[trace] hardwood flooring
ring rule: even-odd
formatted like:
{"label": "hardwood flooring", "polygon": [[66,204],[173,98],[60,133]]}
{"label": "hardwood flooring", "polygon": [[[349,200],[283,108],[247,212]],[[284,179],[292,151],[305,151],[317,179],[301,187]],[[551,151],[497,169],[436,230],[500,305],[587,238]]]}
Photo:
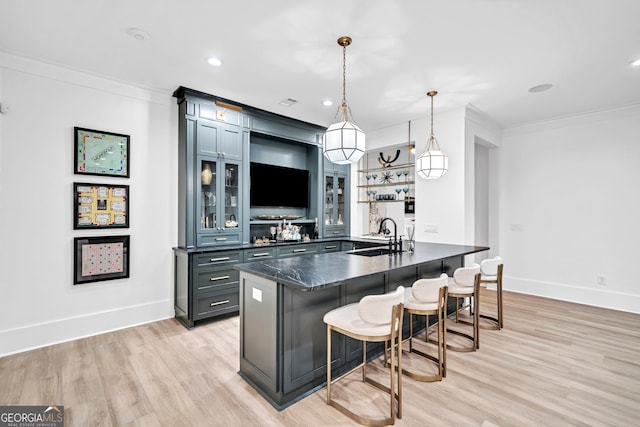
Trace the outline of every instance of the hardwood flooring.
{"label": "hardwood flooring", "polygon": [[[199,326],[190,331],[171,319],[0,358],[0,405],[64,405],[67,426],[343,426],[357,425],[326,404],[324,388],[279,413],[239,376],[239,318],[231,317]],[[395,422],[400,426],[636,426],[640,417],[640,315],[506,292],[504,296],[505,329],[498,331],[480,330],[480,350],[472,353],[447,352],[448,372],[442,382],[422,383],[403,377],[403,418]],[[335,396],[373,415],[384,415],[389,402],[357,381],[358,375],[354,374],[334,387]],[[494,292],[482,290],[481,312],[495,308]],[[405,353],[404,363],[417,368],[422,361]],[[387,371],[374,361],[373,374],[388,379]]]}

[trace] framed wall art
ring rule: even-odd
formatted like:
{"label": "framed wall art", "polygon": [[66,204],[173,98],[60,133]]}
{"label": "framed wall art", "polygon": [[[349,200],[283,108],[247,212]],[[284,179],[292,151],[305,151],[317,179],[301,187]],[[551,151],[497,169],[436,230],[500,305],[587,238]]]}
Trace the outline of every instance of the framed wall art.
{"label": "framed wall art", "polygon": [[82,237],[74,238],[74,285],[92,282],[125,278],[129,278],[129,262],[130,240],[130,236],[104,236],[100,237]]}
{"label": "framed wall art", "polygon": [[74,127],[74,173],[78,174],[99,175],[121,177],[128,178],[130,173],[129,166],[130,140],[130,136],[126,135],[96,130]]}
{"label": "framed wall art", "polygon": [[129,185],[114,185],[87,183],[74,183],[74,229],[115,228],[129,228]]}

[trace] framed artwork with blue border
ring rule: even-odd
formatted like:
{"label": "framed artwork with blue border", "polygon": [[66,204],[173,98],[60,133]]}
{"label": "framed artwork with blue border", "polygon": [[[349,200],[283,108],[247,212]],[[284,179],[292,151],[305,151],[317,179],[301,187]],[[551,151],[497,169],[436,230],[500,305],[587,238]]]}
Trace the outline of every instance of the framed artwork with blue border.
{"label": "framed artwork with blue border", "polygon": [[122,134],[76,127],[74,127],[74,174],[80,174],[109,176],[129,178],[130,174],[130,165],[129,161],[130,147],[130,136]]}

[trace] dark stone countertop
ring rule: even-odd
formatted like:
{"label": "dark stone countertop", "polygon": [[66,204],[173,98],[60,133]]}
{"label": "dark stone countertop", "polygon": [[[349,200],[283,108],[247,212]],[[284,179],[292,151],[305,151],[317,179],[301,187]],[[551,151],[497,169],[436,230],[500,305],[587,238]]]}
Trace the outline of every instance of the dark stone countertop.
{"label": "dark stone countertop", "polygon": [[371,257],[355,255],[352,253],[368,250],[366,249],[344,252],[336,252],[239,264],[233,267],[242,272],[250,273],[305,291],[311,291],[343,284],[353,278],[379,274],[387,271],[420,265],[433,261],[485,251],[489,247],[416,242],[414,253],[404,252],[400,254],[375,256]]}

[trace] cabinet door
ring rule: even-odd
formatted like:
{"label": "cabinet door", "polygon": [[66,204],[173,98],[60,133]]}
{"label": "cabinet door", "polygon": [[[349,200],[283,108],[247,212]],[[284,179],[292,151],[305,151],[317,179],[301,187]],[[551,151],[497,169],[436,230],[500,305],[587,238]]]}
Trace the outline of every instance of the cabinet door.
{"label": "cabinet door", "polygon": [[227,159],[240,159],[242,155],[242,138],[240,128],[237,126],[200,119],[197,128],[197,148],[198,154],[209,156],[223,157]]}
{"label": "cabinet door", "polygon": [[241,242],[241,226],[240,222],[242,201],[241,184],[241,162],[224,160],[220,157],[199,157],[198,162],[201,175],[197,185],[199,197],[197,201],[196,214],[197,231],[196,242],[197,246],[208,246],[219,244]]}

